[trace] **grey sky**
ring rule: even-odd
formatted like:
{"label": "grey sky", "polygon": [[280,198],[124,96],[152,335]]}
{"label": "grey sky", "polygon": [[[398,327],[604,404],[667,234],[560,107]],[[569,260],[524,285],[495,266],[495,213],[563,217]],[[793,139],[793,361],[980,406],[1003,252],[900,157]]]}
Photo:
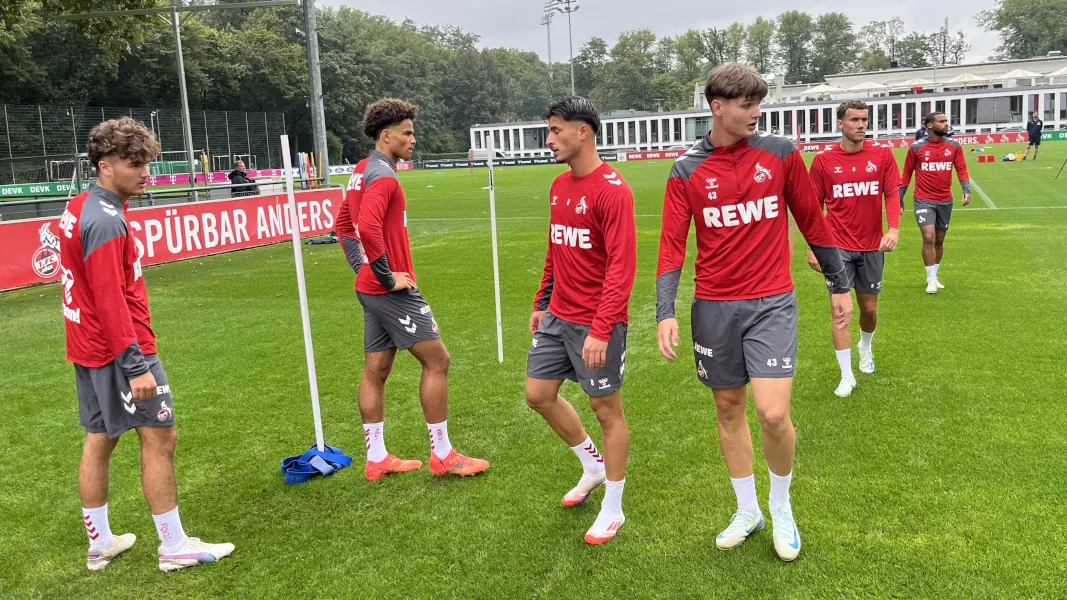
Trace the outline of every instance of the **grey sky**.
{"label": "grey sky", "polygon": [[[574,53],[592,36],[604,38],[611,46],[621,31],[649,27],[661,36],[678,34],[690,28],[722,27],[734,21],[749,23],[759,16],[771,18],[786,10],[801,8],[813,14],[836,11],[846,12],[857,28],[873,20],[885,20],[899,15],[904,21],[906,31],[935,31],[948,16],[950,30],[965,29],[973,48],[966,61],[975,62],[986,59],[998,42],[996,34],[982,30],[973,19],[979,11],[993,7],[994,0],[941,0],[935,3],[917,0],[899,0],[885,3],[877,0],[849,5],[823,0],[805,3],[801,6],[784,0],[766,0],[753,9],[753,3],[714,0],[579,0],[580,9],[573,15]],[[504,46],[536,51],[542,58],[546,57],[547,42],[545,27],[539,25],[544,0],[319,0],[321,5],[347,5],[370,13],[384,15],[398,22],[408,16],[420,25],[451,24],[480,35],[484,47]],[[559,62],[568,59],[566,15],[557,15],[552,27],[553,60]]]}

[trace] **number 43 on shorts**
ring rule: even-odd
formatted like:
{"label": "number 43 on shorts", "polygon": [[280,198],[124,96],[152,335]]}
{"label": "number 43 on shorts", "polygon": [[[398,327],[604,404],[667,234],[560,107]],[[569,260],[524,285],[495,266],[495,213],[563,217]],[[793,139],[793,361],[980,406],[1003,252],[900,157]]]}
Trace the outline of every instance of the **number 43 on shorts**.
{"label": "number 43 on shorts", "polygon": [[[781,360],[781,367],[784,369],[789,369],[793,367],[792,359],[787,357]],[[767,367],[779,367],[779,360],[775,358],[767,359]]]}

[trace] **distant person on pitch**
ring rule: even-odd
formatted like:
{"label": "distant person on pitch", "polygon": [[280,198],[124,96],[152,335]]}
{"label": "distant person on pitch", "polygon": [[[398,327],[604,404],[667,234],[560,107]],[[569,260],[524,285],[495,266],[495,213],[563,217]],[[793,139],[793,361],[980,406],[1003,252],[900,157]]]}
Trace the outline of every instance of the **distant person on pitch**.
{"label": "distant person on pitch", "polygon": [[227,176],[232,185],[249,184],[242,187],[236,187],[232,188],[231,194],[235,197],[239,196],[254,195],[256,191],[255,181],[248,176],[246,170],[244,162],[239,160],[236,164],[234,170],[230,172]]}
{"label": "distant person on pitch", "polygon": [[178,494],[173,460],[177,440],[174,402],[166,374],[157,353],[141,260],[143,252],[126,219],[129,197],[143,194],[151,162],[159,152],[159,143],[143,123],[125,117],[100,123],[90,133],[86,155],[99,172],[95,187],[72,198],[59,222],[67,357],[74,365],[80,420],[86,432],[78,478],[84,524],[89,540],[87,569],[98,572],[136,543],[135,534],[112,535],[108,511],[110,457],[124,432],[135,430],[140,441],[142,488],[159,536],[158,569],[166,572],[214,562],[234,552],[233,543],[209,544],[185,534],[178,512]]}
{"label": "distant person on pitch", "polygon": [[944,137],[949,129],[948,117],[943,113],[935,112],[925,116],[924,123],[928,130],[928,139],[917,142],[908,149],[899,194],[902,212],[907,188],[914,172],[916,183],[913,203],[915,218],[922,235],[922,256],[927,275],[926,294],[933,294],[944,288],[939,279],[939,271],[944,251],[944,242],[950,223],[953,205],[952,172],[955,168],[962,190],[962,206],[967,207],[971,201],[971,184],[962,147],[958,142]]}
{"label": "distant person on pitch", "polygon": [[[629,302],[636,271],[636,235],[633,193],[617,172],[597,155],[596,138],[601,125],[597,109],[585,98],[571,97],[550,106],[547,115],[549,134],[547,142],[557,161],[570,167],[556,178],[549,193],[550,224],[545,266],[530,320],[532,346],[528,353],[526,399],[579,458],[584,472],[577,485],[562,498],[563,507],[582,505],[597,487],[606,486],[599,516],[585,535],[585,542],[595,545],[611,540],[625,521],[622,502],[630,434],[622,409],[621,389],[624,375]],[[603,430],[603,456],[587,433],[572,405],[558,394],[564,379],[580,383]]]}
{"label": "distant person on pitch", "polygon": [[1034,111],[1032,118],[1026,125],[1028,136],[1028,144],[1023,158],[1024,162],[1028,158],[1031,147],[1034,151],[1034,155],[1033,159],[1036,161],[1038,157],[1038,153],[1041,142],[1041,136],[1044,126],[1043,122],[1040,118],[1039,112]]}
{"label": "distant person on pitch", "polygon": [[[869,114],[868,106],[862,100],[847,100],[837,107],[837,125],[842,134],[841,144],[815,155],[810,168],[810,176],[820,202],[825,207],[827,223],[836,245],[840,250],[846,273],[860,308],[859,370],[870,375],[875,369],[872,343],[877,321],[877,307],[884,267],[884,252],[892,252],[897,245],[899,233],[899,172],[891,149],[866,139]],[[851,334],[849,329],[840,329],[832,325],[831,332],[841,372],[841,381],[834,393],[839,397],[848,397],[857,384],[851,365]],[[813,270],[822,273],[816,255],[809,248],[808,263]],[[889,231],[883,234],[883,202]]]}
{"label": "distant person on pitch", "polygon": [[413,121],[418,117],[418,107],[402,100],[387,98],[368,106],[364,117],[363,132],[376,142],[375,150],[355,167],[339,211],[336,228],[341,246],[351,267],[356,272],[355,289],[364,314],[364,371],[359,385],[358,403],[363,425],[367,450],[366,479],[376,480],[388,474],[412,471],[422,466],[421,460],[400,460],[387,452],[384,441],[384,417],[385,385],[398,350],[408,350],[422,365],[420,400],[428,427],[430,446],[430,470],[433,475],[476,475],[490,466],[485,460],[466,457],[453,450],[447,431],[449,354],[441,339],[436,321],[430,307],[416,285],[407,230],[406,200],[396,174],[396,163],[411,158],[415,142]]}

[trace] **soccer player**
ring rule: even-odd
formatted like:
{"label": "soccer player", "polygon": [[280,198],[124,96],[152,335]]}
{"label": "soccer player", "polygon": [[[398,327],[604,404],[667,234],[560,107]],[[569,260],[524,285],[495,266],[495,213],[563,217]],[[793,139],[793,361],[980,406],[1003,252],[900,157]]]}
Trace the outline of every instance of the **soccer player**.
{"label": "soccer player", "polygon": [[[819,201],[826,209],[827,222],[836,246],[840,249],[844,267],[860,308],[861,339],[858,345],[860,372],[869,374],[875,371],[872,342],[877,322],[877,303],[882,284],[885,252],[893,252],[898,242],[900,215],[898,208],[899,174],[891,149],[866,140],[869,112],[867,105],[861,100],[847,100],[837,107],[837,125],[842,134],[841,144],[815,155],[809,172]],[[849,330],[830,327],[841,374],[841,381],[834,393],[839,397],[848,397],[857,384],[851,365],[851,335]],[[808,263],[816,272],[821,270],[814,253],[809,248]],[[889,230],[883,234],[883,198]]]}
{"label": "soccer player", "polygon": [[674,309],[691,221],[695,221],[697,254],[695,267],[696,297],[692,306],[692,337],[697,377],[713,391],[717,410],[719,442],[739,505],[730,523],[715,539],[719,549],[734,548],[765,524],[754,484],[752,442],[746,417],[749,383],[762,429],[763,446],[771,477],[769,500],[775,550],[782,560],[793,561],[800,552],[800,536],[794,520],[789,495],[796,438],[789,412],[797,344],[797,307],[790,270],[786,207],[817,257],[830,290],[835,328],[848,328],[852,310],[848,280],[799,151],[789,138],[755,132],[761,115],[760,103],[769,89],[757,71],[733,62],[713,69],[704,90],[714,118],[710,133],[675,162],[666,186],[657,277],[658,348],[665,358],[675,360],[680,335]]}
{"label": "soccer player", "polygon": [[914,144],[908,149],[899,194],[902,209],[906,192],[914,172],[916,181],[913,206],[916,220],[922,234],[922,255],[927,274],[927,294],[934,294],[944,287],[939,280],[938,274],[944,251],[944,242],[949,226],[953,205],[952,182],[952,171],[955,167],[963,193],[962,204],[965,208],[971,201],[970,182],[963,150],[960,144],[944,137],[949,128],[948,119],[944,113],[934,112],[925,116],[924,123],[928,130],[928,139]]}
{"label": "soccer player", "polygon": [[[617,172],[598,157],[595,140],[601,124],[596,108],[585,98],[570,97],[551,106],[546,116],[549,127],[548,145],[558,163],[567,163],[569,170],[559,175],[551,186],[548,246],[542,280],[535,298],[529,327],[534,340],[528,355],[526,400],[579,457],[584,472],[577,485],[562,498],[563,507],[582,505],[597,487],[605,485],[605,494],[598,517],[584,537],[588,544],[600,544],[613,538],[625,521],[622,502],[630,434],[622,409],[621,390],[624,376],[629,300],[636,272],[636,235],[633,192]],[[603,430],[604,454],[599,452],[572,405],[557,393],[566,378],[580,383]]]}
{"label": "soccer player", "polygon": [[129,197],[143,193],[149,174],[148,163],[159,153],[159,143],[143,124],[127,117],[101,122],[91,130],[86,154],[99,173],[95,187],[72,198],[59,222],[67,359],[74,364],[80,423],[87,433],[83,448],[78,479],[84,524],[89,538],[87,568],[97,572],[135,544],[135,534],[113,535],[108,516],[109,465],[111,455],[123,433],[134,429],[140,441],[142,488],[159,535],[158,566],[164,572],[218,561],[235,550],[232,544],[209,544],[185,534],[178,512],[178,498],[173,459],[177,439],[174,421],[175,407],[168,379],[157,353],[141,261],[143,250],[131,231],[125,216]]}
{"label": "soccer player", "polygon": [[428,426],[431,451],[430,470],[433,475],[476,475],[490,466],[485,460],[467,457],[456,452],[450,443],[447,428],[449,354],[440,337],[438,326],[430,307],[416,286],[407,230],[406,200],[394,169],[398,160],[411,158],[415,142],[413,121],[418,117],[418,107],[402,100],[387,98],[368,106],[363,123],[363,132],[376,142],[375,150],[354,168],[337,220],[337,231],[342,248],[356,276],[354,287],[364,312],[365,367],[359,386],[358,401],[367,447],[366,479],[375,481],[387,474],[411,471],[422,466],[419,460],[400,460],[386,451],[383,432],[385,383],[393,365],[397,350],[409,350],[422,365],[420,400]]}
{"label": "soccer player", "polygon": [[1034,111],[1032,118],[1026,125],[1029,140],[1026,151],[1022,160],[1027,160],[1031,147],[1034,151],[1034,160],[1036,161],[1038,157],[1038,153],[1041,142],[1041,136],[1044,126],[1043,122],[1040,118],[1039,112]]}

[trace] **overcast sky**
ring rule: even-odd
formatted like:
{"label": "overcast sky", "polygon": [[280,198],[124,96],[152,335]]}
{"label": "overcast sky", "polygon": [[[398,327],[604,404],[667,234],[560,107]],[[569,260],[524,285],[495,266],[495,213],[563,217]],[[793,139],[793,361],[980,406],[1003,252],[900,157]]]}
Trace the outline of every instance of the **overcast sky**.
{"label": "overcast sky", "polygon": [[[797,3],[783,0],[764,0],[757,10],[752,2],[713,0],[579,0],[580,9],[573,15],[574,53],[592,36],[599,36],[612,45],[620,32],[645,27],[651,28],[659,36],[679,34],[690,28],[724,27],[734,21],[751,22],[758,16],[772,18],[784,11],[797,8]],[[451,24],[480,35],[482,47],[503,46],[535,51],[546,59],[547,42],[545,28],[539,24],[545,0],[319,0],[320,5],[346,5],[374,14],[384,15],[398,22],[409,16],[420,25]],[[858,28],[871,21],[902,17],[907,31],[936,31],[948,16],[950,30],[965,29],[973,49],[967,56],[968,63],[985,60],[998,43],[995,33],[986,32],[977,25],[974,18],[978,11],[993,7],[994,0],[942,0],[935,2],[915,0],[873,1],[844,5],[826,0],[815,0],[803,4],[803,9],[814,15],[825,12],[844,11]],[[568,59],[566,15],[557,15],[552,27],[553,59],[558,62]]]}

